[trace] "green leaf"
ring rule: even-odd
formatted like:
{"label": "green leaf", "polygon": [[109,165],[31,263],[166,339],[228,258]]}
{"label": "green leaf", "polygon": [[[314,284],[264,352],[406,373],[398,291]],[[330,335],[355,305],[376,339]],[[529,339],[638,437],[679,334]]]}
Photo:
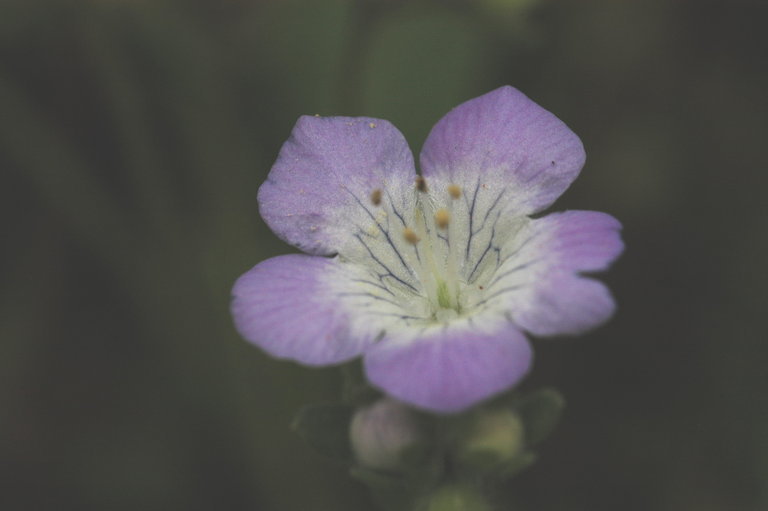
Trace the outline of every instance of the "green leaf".
{"label": "green leaf", "polygon": [[537,460],[537,454],[531,451],[526,451],[499,467],[495,475],[501,479],[508,479],[518,474],[532,465]]}
{"label": "green leaf", "polygon": [[351,477],[358,480],[373,489],[378,490],[388,490],[401,488],[405,486],[405,481],[402,475],[369,469],[360,466],[356,466],[349,470]]}
{"label": "green leaf", "polygon": [[358,467],[353,467],[350,471],[350,475],[367,486],[371,493],[374,500],[379,507],[387,511],[400,511],[412,508],[411,503],[414,498],[413,489],[403,477],[399,475]]}
{"label": "green leaf", "polygon": [[338,403],[307,405],[298,412],[291,425],[292,429],[298,433],[308,444],[324,455],[346,461],[351,461],[353,456],[349,436],[349,427],[354,409],[349,405]]}
{"label": "green leaf", "polygon": [[565,403],[564,399],[558,391],[550,388],[546,388],[534,392],[523,398],[517,406],[518,412],[522,418],[525,425],[527,442],[529,446],[538,444],[550,435],[554,430],[562,415]]}
{"label": "green leaf", "polygon": [[452,484],[447,484],[432,491],[417,507],[417,511],[489,511],[492,509],[490,505],[479,489],[468,485]]}

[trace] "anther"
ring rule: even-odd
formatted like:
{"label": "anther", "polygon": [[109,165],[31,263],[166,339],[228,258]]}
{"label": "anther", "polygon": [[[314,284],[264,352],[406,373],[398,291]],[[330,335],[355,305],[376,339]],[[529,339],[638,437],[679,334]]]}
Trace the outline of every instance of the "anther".
{"label": "anther", "polygon": [[381,189],[374,189],[370,195],[370,199],[374,206],[379,206],[381,203],[382,197],[382,193]]}
{"label": "anther", "polygon": [[416,187],[419,192],[426,193],[427,191],[427,184],[425,179],[421,176],[417,176],[416,179]]}
{"label": "anther", "polygon": [[413,245],[416,245],[420,240],[419,236],[411,229],[407,227],[406,227],[403,232],[403,236],[405,240],[409,243]]}
{"label": "anther", "polygon": [[456,199],[460,198],[462,191],[460,186],[455,184],[450,184],[447,189],[449,194],[451,198]]}
{"label": "anther", "polygon": [[446,229],[450,222],[450,215],[447,209],[442,208],[437,210],[435,214],[435,222],[437,226],[441,229]]}

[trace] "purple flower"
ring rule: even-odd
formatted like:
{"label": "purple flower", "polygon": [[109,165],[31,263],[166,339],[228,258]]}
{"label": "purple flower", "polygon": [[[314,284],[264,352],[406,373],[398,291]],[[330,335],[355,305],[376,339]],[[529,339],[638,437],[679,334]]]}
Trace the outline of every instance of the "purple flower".
{"label": "purple flower", "polygon": [[310,255],[284,255],[261,262],[241,277],[234,285],[232,311],[239,333],[274,356],[316,366],[340,363],[362,355],[368,380],[388,394],[415,406],[439,412],[456,412],[512,386],[522,378],[531,366],[532,352],[524,331],[537,336],[576,334],[599,325],[612,315],[615,303],[605,285],[582,274],[605,270],[623,249],[619,222],[605,213],[573,210],[533,219],[529,216],[550,206],[578,175],[586,157],[580,140],[565,124],[512,87],[503,87],[457,106],[434,126],[421,152],[421,177],[416,175],[413,157],[401,133],[390,122],[369,118],[301,116],[258,195],[261,215],[277,235]]}

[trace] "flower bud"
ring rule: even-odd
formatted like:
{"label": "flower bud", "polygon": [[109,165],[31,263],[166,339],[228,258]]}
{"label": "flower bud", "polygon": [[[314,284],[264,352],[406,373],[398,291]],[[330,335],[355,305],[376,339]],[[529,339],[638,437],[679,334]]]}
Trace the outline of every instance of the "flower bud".
{"label": "flower bud", "polygon": [[524,448],[524,424],[517,413],[509,409],[484,410],[474,418],[467,432],[457,446],[456,457],[458,462],[472,469],[491,469],[502,464],[509,462],[521,454]]}
{"label": "flower bud", "polygon": [[459,485],[446,485],[436,489],[433,493],[426,498],[423,503],[418,509],[426,511],[490,511],[491,508],[482,495],[476,490],[467,486]]}
{"label": "flower bud", "polygon": [[383,398],[366,407],[357,410],[352,419],[350,427],[350,438],[353,452],[357,461],[361,466],[372,469],[387,470],[395,470],[402,467],[404,454],[411,448],[415,448],[424,441],[426,436],[422,422],[410,408],[389,398]]}

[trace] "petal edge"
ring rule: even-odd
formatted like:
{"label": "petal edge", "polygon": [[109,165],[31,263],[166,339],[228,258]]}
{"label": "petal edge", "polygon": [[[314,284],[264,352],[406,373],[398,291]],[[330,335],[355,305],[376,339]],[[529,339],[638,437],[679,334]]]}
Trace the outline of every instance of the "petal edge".
{"label": "petal edge", "polygon": [[361,225],[370,221],[359,202],[367,203],[374,189],[398,189],[406,183],[411,184],[415,176],[415,168],[412,154],[402,134],[390,123],[384,120],[362,117],[326,117],[302,116],[293,128],[290,138],[284,143],[267,179],[259,189],[258,199],[261,216],[273,231],[282,239],[306,252],[316,255],[329,255],[339,252],[356,228],[355,222]]}
{"label": "petal edge", "polygon": [[337,307],[338,299],[324,281],[342,272],[336,260],[320,257],[295,254],[280,256],[263,261],[241,276],[234,285],[231,309],[237,330],[246,339],[277,358],[291,359],[306,365],[319,366],[344,362],[359,355],[370,342],[369,338],[350,335],[348,318]]}
{"label": "petal edge", "polygon": [[480,332],[476,329],[456,328],[445,330],[437,329],[430,334],[405,342],[399,342],[395,339],[384,339],[366,351],[364,363],[369,380],[394,398],[418,407],[439,413],[456,413],[509,388],[519,381],[527,373],[532,361],[532,352],[529,342],[521,332],[508,323],[499,323],[499,328],[495,331]]}
{"label": "petal edge", "polygon": [[585,153],[581,141],[562,121],[511,86],[505,86],[460,104],[448,113],[434,126],[425,143],[420,158],[422,171],[427,178],[436,177],[471,189],[475,175],[497,188],[510,183],[516,190],[515,196],[507,208],[517,214],[531,214],[545,209],[561,195],[578,175],[585,161]]}

